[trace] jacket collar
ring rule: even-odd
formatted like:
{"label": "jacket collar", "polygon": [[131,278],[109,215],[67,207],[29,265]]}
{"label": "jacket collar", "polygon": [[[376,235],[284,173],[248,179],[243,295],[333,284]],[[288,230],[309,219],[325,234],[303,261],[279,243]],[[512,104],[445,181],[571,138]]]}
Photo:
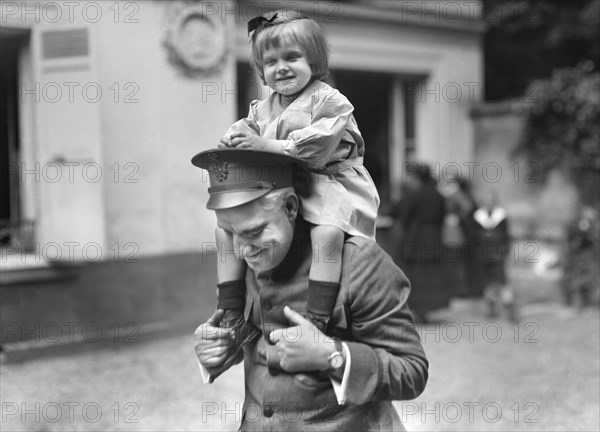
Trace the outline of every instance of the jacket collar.
{"label": "jacket collar", "polygon": [[491,215],[488,209],[482,208],[476,210],[473,216],[476,221],[485,229],[494,229],[507,217],[507,213],[505,209],[500,207],[497,207],[492,210]]}

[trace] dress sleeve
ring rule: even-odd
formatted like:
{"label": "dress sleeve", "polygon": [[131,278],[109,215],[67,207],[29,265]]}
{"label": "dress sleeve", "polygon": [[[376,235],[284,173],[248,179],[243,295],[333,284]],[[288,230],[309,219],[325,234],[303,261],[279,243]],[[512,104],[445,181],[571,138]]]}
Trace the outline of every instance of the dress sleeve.
{"label": "dress sleeve", "polygon": [[257,121],[257,106],[260,101],[258,100],[253,100],[249,106],[249,112],[247,117],[236,122],[228,128],[225,134],[226,137],[228,137],[232,134],[238,132],[242,132],[256,135],[260,135],[260,130]]}
{"label": "dress sleeve", "polygon": [[351,271],[349,276],[350,286],[349,296],[353,341],[346,341],[352,359],[345,402],[359,405],[378,400],[406,400],[416,398],[424,390],[428,377],[428,363],[407,304],[410,288],[409,281],[400,269],[393,263],[392,259],[373,243],[365,241],[364,245],[354,247],[348,258]]}
{"label": "dress sleeve", "polygon": [[334,91],[319,98],[312,108],[311,117],[309,126],[290,132],[284,144],[285,151],[306,161],[310,168],[319,169],[323,168],[326,163],[330,162],[334,153],[338,147],[350,121],[354,121],[352,115],[354,108],[350,102],[338,91]]}

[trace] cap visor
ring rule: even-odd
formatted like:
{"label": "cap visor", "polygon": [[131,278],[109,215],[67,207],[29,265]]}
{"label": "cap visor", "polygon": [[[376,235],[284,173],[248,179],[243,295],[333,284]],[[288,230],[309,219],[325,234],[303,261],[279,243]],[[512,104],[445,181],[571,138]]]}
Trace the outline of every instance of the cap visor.
{"label": "cap visor", "polygon": [[206,208],[212,210],[221,210],[236,207],[248,203],[257,199],[274,189],[261,189],[259,190],[233,191],[215,193],[211,194],[207,203]]}

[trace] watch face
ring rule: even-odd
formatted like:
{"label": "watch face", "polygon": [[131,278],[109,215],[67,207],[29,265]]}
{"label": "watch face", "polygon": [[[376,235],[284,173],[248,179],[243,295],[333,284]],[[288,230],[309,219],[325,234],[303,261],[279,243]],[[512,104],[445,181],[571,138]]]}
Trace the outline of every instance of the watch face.
{"label": "watch face", "polygon": [[331,367],[334,369],[340,368],[343,364],[344,360],[342,354],[338,352],[339,353],[335,353],[330,360]]}

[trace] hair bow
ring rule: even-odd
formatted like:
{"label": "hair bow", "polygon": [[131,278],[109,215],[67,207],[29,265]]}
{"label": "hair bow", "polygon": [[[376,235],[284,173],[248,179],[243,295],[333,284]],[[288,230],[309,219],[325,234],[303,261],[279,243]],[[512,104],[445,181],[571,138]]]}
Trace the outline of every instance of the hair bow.
{"label": "hair bow", "polygon": [[248,30],[248,34],[258,29],[262,24],[266,22],[268,23],[272,23],[275,18],[276,18],[278,14],[276,13],[269,19],[268,19],[262,16],[259,16],[254,18],[249,21],[247,26]]}

